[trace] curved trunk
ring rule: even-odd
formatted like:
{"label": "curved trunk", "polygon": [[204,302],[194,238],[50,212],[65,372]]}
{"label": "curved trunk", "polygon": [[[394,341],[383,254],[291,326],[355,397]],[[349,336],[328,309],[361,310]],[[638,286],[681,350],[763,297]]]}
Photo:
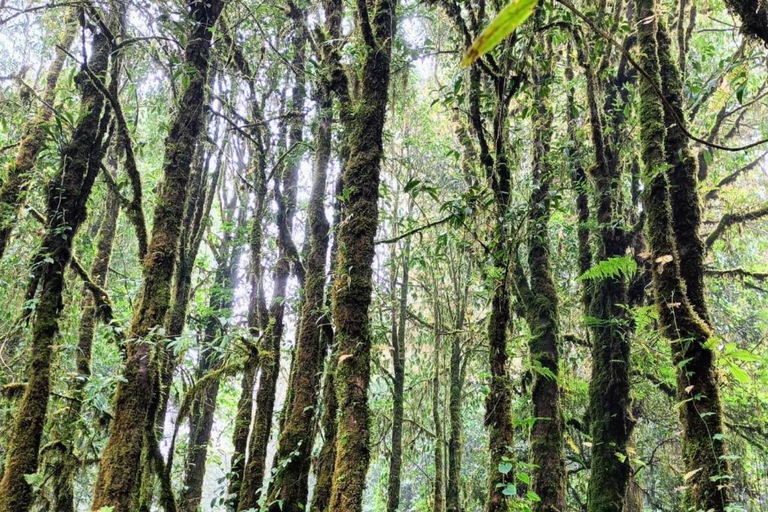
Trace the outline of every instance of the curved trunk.
{"label": "curved trunk", "polygon": [[304,296],[299,324],[299,334],[294,358],[291,388],[292,398],[281,433],[275,459],[281,465],[271,485],[269,501],[271,509],[277,509],[287,512],[298,512],[306,508],[310,463],[315,431],[315,421],[319,382],[328,339],[322,332],[325,315],[323,311],[325,292],[326,261],[329,237],[329,224],[325,214],[325,194],[328,166],[331,150],[332,101],[328,90],[321,89],[318,105],[320,119],[315,140],[316,150],[311,194],[308,207],[309,249],[306,265]]}
{"label": "curved trunk", "polygon": [[[38,259],[42,263],[36,270],[39,274],[39,295],[32,331],[32,346],[27,385],[15,413],[13,429],[8,444],[3,476],[0,482],[0,512],[24,512],[31,506],[32,493],[24,475],[37,473],[39,450],[46,418],[50,389],[50,374],[53,354],[52,345],[58,334],[64,284],[64,271],[71,258],[73,239],[86,216],[86,205],[105,150],[102,141],[108,122],[108,114],[102,115],[104,110],[104,98],[89,76],[83,71],[81,111],[83,115],[76,127],[71,140],[64,151],[62,168],[58,176],[51,181],[47,199],[47,224]],[[88,64],[92,73],[100,79],[104,79],[109,60],[109,44],[105,35],[98,31],[93,37],[93,51]]]}
{"label": "curved trunk", "polygon": [[[51,107],[55,101],[57,83],[67,57],[65,51],[58,49],[55,57],[48,70],[45,81],[45,89],[42,96],[43,105],[39,107],[37,114],[24,128],[23,135],[15,160],[8,168],[7,176],[0,188],[0,258],[1,260],[9,242],[12,230],[16,224],[18,213],[25,200],[26,193],[31,183],[31,174],[34,169],[39,154],[43,150],[47,132],[45,128],[53,115],[53,111]],[[64,22],[64,31],[58,42],[58,46],[64,49],[69,49],[77,33],[78,25],[75,21],[74,12],[68,15]]]}

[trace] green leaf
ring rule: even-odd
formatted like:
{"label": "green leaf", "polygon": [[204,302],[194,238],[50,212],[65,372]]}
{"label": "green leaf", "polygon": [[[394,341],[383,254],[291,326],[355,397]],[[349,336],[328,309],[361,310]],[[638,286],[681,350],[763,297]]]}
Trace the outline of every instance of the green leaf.
{"label": "green leaf", "polygon": [[748,373],[737,365],[729,361],[728,365],[731,372],[734,378],[740,383],[744,384],[750,382],[750,377]]}
{"label": "green leaf", "polygon": [[599,262],[592,267],[577,278],[577,281],[592,280],[600,280],[619,276],[623,275],[624,277],[631,278],[637,272],[637,264],[631,254],[626,254],[623,256],[617,256]]}
{"label": "green leaf", "polygon": [[533,12],[538,0],[513,0],[503,9],[502,9],[475,41],[465,55],[461,62],[461,67],[467,67],[484,54],[491,50],[500,42],[509,35],[529,17]]}
{"label": "green leaf", "polygon": [[530,484],[530,477],[528,474],[524,473],[519,473],[516,475],[517,479],[526,484]]}
{"label": "green leaf", "polygon": [[528,492],[527,490],[527,496],[529,500],[536,502],[540,502],[541,500],[541,498],[534,492],[529,490]]}
{"label": "green leaf", "polygon": [[515,496],[517,492],[516,486],[514,484],[508,483],[504,489],[503,488],[502,494],[506,496]]}
{"label": "green leaf", "polygon": [[762,361],[760,357],[746,350],[738,349],[728,353],[728,356],[741,361],[748,362],[757,362]]}
{"label": "green leaf", "polygon": [[498,464],[498,471],[503,474],[507,474],[511,471],[512,467],[512,463],[508,462],[503,462]]}

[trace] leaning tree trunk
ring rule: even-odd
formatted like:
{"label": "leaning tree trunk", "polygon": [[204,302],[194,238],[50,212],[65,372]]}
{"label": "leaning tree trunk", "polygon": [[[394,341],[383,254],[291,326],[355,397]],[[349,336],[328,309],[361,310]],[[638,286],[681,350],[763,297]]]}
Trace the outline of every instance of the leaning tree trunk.
{"label": "leaning tree trunk", "polygon": [[118,386],[109,439],[102,456],[91,510],[111,506],[115,512],[129,512],[140,469],[145,430],[154,427],[149,417],[149,410],[156,387],[157,371],[149,341],[156,336],[155,330],[161,327],[170,303],[171,283],[180,234],[192,155],[200,131],[213,28],[224,5],[224,0],[216,0],[206,3],[190,0],[190,18],[193,24],[185,52],[185,65],[189,69],[188,84],[182,95],[166,144],[163,184],[159,193],[149,247],[143,263],[143,283],[128,338],[127,357],[123,375],[124,379]]}
{"label": "leaning tree trunk", "polygon": [[[51,437],[58,436],[58,440],[49,445],[50,449],[60,451],[58,462],[51,466],[51,508],[57,512],[75,512],[74,479],[81,464],[74,450],[74,433],[70,426],[80,418],[83,402],[83,392],[90,375],[92,345],[100,315],[92,294],[87,292],[80,321],[76,358],[77,375],[72,384],[73,399],[68,404],[67,410],[59,421],[56,432]],[[91,267],[90,276],[93,283],[103,288],[106,283],[112,251],[116,233],[120,207],[119,199],[112,190],[108,190],[101,222],[99,227],[96,254]]]}
{"label": "leaning tree trunk", "polygon": [[86,204],[106,149],[102,141],[110,115],[104,114],[104,98],[94,80],[103,80],[108,66],[110,47],[106,36],[99,31],[93,34],[92,53],[88,63],[90,74],[83,71],[80,76],[82,92],[81,117],[64,152],[61,171],[52,181],[48,191],[46,230],[37,260],[42,262],[39,269],[39,295],[32,331],[32,347],[26,387],[15,414],[13,429],[8,444],[3,476],[0,482],[0,512],[23,512],[28,510],[32,501],[32,490],[24,475],[37,473],[38,455],[47,413],[50,389],[50,374],[53,355],[53,343],[58,333],[61,312],[65,270],[70,261],[73,239],[86,216]]}
{"label": "leaning tree trunk", "polygon": [[[637,0],[638,16],[643,22],[638,25],[638,39],[641,50],[640,64],[651,78],[643,81],[640,88],[641,106],[639,114],[641,125],[641,142],[645,178],[649,186],[645,191],[644,204],[648,219],[648,240],[651,256],[653,289],[662,332],[671,342],[674,362],[678,370],[678,397],[681,401],[680,414],[683,430],[683,456],[688,477],[686,481],[686,507],[696,510],[724,511],[728,504],[727,481],[729,470],[724,454],[722,412],[716,371],[711,350],[705,346],[713,332],[697,313],[688,296],[681,273],[681,258],[675,243],[668,177],[676,175],[666,170],[668,160],[665,152],[675,140],[674,133],[670,141],[666,141],[665,121],[670,122],[671,110],[666,118],[664,106],[658,94],[663,86],[661,75],[670,71],[661,67],[660,62],[667,66],[671,63],[668,56],[658,57],[670,48],[658,40],[658,22],[654,0]],[[673,92],[672,84],[667,78],[667,90]],[[678,124],[683,119],[674,119]]]}
{"label": "leaning tree trunk", "polygon": [[361,75],[360,94],[354,105],[343,105],[349,157],[343,173],[344,190],[350,192],[344,207],[345,218],[338,230],[337,278],[333,290],[333,313],[339,354],[335,379],[339,411],[336,455],[330,509],[335,511],[360,512],[370,456],[369,437],[369,413],[367,395],[370,376],[371,341],[368,316],[372,290],[372,265],[374,254],[374,242],[378,221],[378,201],[384,125],[387,107],[392,44],[396,22],[394,14],[398,0],[364,0],[367,10],[358,11],[358,25],[366,48]]}
{"label": "leaning tree trunk", "polygon": [[39,154],[43,150],[47,132],[46,125],[51,119],[53,115],[52,107],[55,101],[56,88],[66,57],[65,49],[70,47],[76,35],[78,25],[74,21],[75,15],[68,15],[64,22],[64,31],[57,44],[62,48],[56,50],[56,55],[47,72],[42,100],[43,104],[39,108],[35,117],[28,122],[23,131],[23,136],[14,162],[10,165],[7,171],[7,176],[0,189],[0,258],[1,260],[7,247],[13,227],[16,225],[19,210],[25,200],[25,195],[32,181],[31,173],[34,169]]}

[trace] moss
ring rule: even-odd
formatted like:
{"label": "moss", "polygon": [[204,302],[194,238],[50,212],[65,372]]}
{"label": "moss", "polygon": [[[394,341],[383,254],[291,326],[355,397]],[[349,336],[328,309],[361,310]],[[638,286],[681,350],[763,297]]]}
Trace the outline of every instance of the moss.
{"label": "moss", "polygon": [[157,403],[157,395],[160,385],[158,359],[150,348],[158,341],[162,346],[162,339],[156,336],[158,327],[162,326],[170,304],[171,284],[189,178],[191,160],[200,129],[212,34],[211,28],[217,20],[223,6],[221,0],[207,3],[194,3],[190,14],[196,21],[185,52],[185,63],[196,71],[190,75],[189,85],[184,91],[167,140],[163,170],[164,178],[160,191],[147,255],[143,261],[143,283],[132,321],[123,380],[118,386],[114,404],[115,415],[110,428],[110,436],[101,458],[92,507],[93,511],[109,505],[116,512],[130,512],[137,487],[137,476],[140,472],[146,432],[154,427],[154,416],[150,416],[151,410]]}
{"label": "moss", "polygon": [[[53,352],[52,346],[58,334],[64,284],[64,270],[71,259],[72,241],[86,216],[85,205],[90,194],[94,177],[104,153],[101,141],[104,135],[102,113],[104,100],[101,94],[89,80],[83,79],[81,109],[83,114],[63,154],[63,163],[58,177],[52,180],[47,199],[47,227],[37,259],[46,261],[39,268],[39,298],[32,330],[32,354],[29,365],[27,386],[15,413],[13,429],[8,443],[6,461],[0,487],[0,512],[23,512],[30,508],[32,500],[31,488],[24,475],[37,473],[39,450],[46,418],[50,387],[50,376]],[[95,33],[93,40],[93,49],[89,66],[97,76],[104,77],[109,61],[108,44],[103,34]],[[70,235],[62,238],[63,231]]]}
{"label": "moss", "polygon": [[[644,81],[641,87],[641,140],[646,188],[644,202],[648,217],[648,240],[651,253],[653,288],[663,334],[671,341],[674,361],[677,367],[678,398],[682,401],[680,415],[683,428],[683,455],[687,472],[696,472],[686,483],[686,507],[698,510],[723,511],[728,503],[728,488],[722,484],[729,471],[727,463],[721,457],[725,454],[722,438],[722,406],[720,400],[717,375],[711,351],[704,347],[712,333],[708,325],[698,314],[687,294],[681,271],[681,258],[675,238],[673,213],[666,165],[665,142],[675,144],[677,135],[673,129],[670,138],[663,122],[664,108],[652,86]],[[657,19],[653,17],[653,23],[640,24],[638,34],[641,51],[641,64],[654,81],[656,90],[662,90],[662,76],[666,76],[667,92],[671,93],[674,85],[674,62],[668,55],[669,49],[664,32],[658,33]],[[651,17],[655,12],[655,0],[637,0],[638,15],[643,19]],[[678,176],[675,171],[671,171],[669,175]]]}

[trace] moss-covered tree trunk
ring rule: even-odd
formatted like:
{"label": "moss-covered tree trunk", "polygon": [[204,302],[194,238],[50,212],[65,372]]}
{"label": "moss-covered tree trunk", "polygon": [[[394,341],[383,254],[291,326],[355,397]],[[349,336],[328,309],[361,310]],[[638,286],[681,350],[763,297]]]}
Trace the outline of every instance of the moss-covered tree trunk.
{"label": "moss-covered tree trunk", "polygon": [[[92,346],[100,316],[100,312],[91,292],[86,292],[80,322],[76,355],[76,368],[77,374],[71,385],[72,400],[68,402],[66,411],[60,418],[51,435],[54,440],[48,445],[48,449],[57,452],[56,459],[49,467],[50,481],[50,508],[57,512],[75,512],[74,479],[82,464],[75,450],[76,435],[70,426],[78,423],[83,406],[83,392],[90,376]],[[120,209],[120,201],[113,191],[108,190],[97,235],[96,252],[89,274],[93,283],[103,288],[106,284]],[[109,166],[115,168],[115,164]]]}
{"label": "moss-covered tree trunk", "polygon": [[[530,197],[528,225],[528,261],[532,299],[526,306],[528,323],[531,334],[529,342],[530,357],[534,371],[532,395],[534,423],[530,433],[531,454],[534,467],[532,489],[541,499],[533,504],[534,512],[562,512],[565,508],[565,489],[566,479],[564,455],[564,438],[559,369],[559,356],[558,297],[552,273],[548,228],[550,215],[552,172],[549,166],[550,151],[554,114],[546,96],[552,79],[551,70],[542,66],[534,74],[538,95],[537,115],[534,127],[533,170],[534,189]],[[552,48],[548,40],[544,48]]]}
{"label": "moss-covered tree trunk", "polygon": [[[43,104],[39,106],[37,114],[25,125],[21,142],[14,161],[9,165],[5,179],[0,188],[0,259],[2,258],[9,242],[12,230],[16,223],[19,210],[25,201],[25,195],[32,181],[32,174],[38,157],[44,146],[47,134],[46,125],[51,121],[53,114],[52,107],[55,103],[57,83],[66,59],[66,52],[57,48],[54,59],[51,63],[45,78],[45,88],[42,95]],[[65,18],[63,32],[57,44],[64,49],[69,49],[77,33],[78,24],[75,23],[74,8],[72,13]]]}
{"label": "moss-covered tree trunk", "polygon": [[[396,310],[393,303],[394,318],[392,324],[392,348],[393,368],[392,381],[393,393],[391,447],[391,453],[389,463],[389,473],[387,483],[387,512],[395,512],[399,511],[400,501],[402,461],[402,446],[404,411],[405,363],[405,333],[407,310],[407,303],[409,280],[409,265],[410,239],[406,240],[402,258],[402,280],[400,286],[400,295]],[[393,289],[396,285],[396,276],[392,281]]]}
{"label": "moss-covered tree trunk", "polygon": [[[227,324],[222,322],[220,318],[229,318],[233,304],[237,278],[238,265],[241,249],[237,236],[247,208],[247,201],[238,201],[237,195],[233,194],[231,200],[221,206],[225,216],[224,223],[232,227],[226,230],[217,249],[217,267],[209,300],[210,311],[205,321],[202,344],[200,350],[196,375],[198,380],[211,377],[212,372],[220,370],[223,363],[223,342],[227,329]],[[206,383],[191,408],[189,419],[190,436],[184,466],[185,470],[183,491],[178,508],[183,512],[197,512],[201,504],[203,485],[208,454],[208,446],[212,432],[220,381],[217,375]],[[213,185],[215,191],[216,185],[214,180]]]}
{"label": "moss-covered tree trunk", "polygon": [[[586,314],[595,319],[590,326],[592,337],[592,376],[590,381],[588,414],[593,447],[586,509],[590,512],[619,512],[623,510],[630,469],[627,447],[633,424],[629,412],[629,379],[630,329],[626,311],[628,282],[622,274],[585,283],[583,302],[586,308]],[[590,126],[595,156],[595,163],[590,174],[594,186],[597,228],[595,259],[599,262],[625,256],[629,242],[622,215],[621,188],[622,171],[619,144],[623,111],[619,99],[626,101],[626,89],[624,85],[628,80],[624,61],[620,62],[617,73],[608,83],[607,92],[595,74],[585,42],[578,37],[576,43],[580,63],[585,73]],[[584,246],[586,232],[580,234],[580,271],[589,269],[591,254]],[[588,205],[584,197],[580,197],[579,213],[582,221],[587,219]],[[573,178],[582,181],[580,173]],[[604,95],[604,103],[601,109],[600,100]]]}
{"label": "moss-covered tree trunk", "polygon": [[[104,109],[104,98],[88,73],[82,71],[77,78],[81,91],[81,117],[63,153],[60,171],[52,180],[47,195],[47,222],[43,239],[36,260],[42,262],[35,270],[39,276],[38,286],[39,294],[32,330],[32,342],[27,384],[15,413],[13,428],[8,444],[3,476],[0,482],[0,512],[26,512],[32,504],[32,490],[24,475],[37,473],[38,455],[46,418],[50,389],[50,375],[53,356],[53,344],[58,334],[64,284],[64,272],[71,258],[73,240],[86,216],[86,204],[106,149],[102,141],[110,118]],[[104,80],[109,61],[110,46],[106,36],[99,30],[93,34],[92,51],[87,64],[97,80]]]}
{"label": "moss-covered tree trunk", "polygon": [[123,374],[124,380],[118,385],[109,439],[101,458],[92,509],[111,506],[115,512],[130,512],[133,495],[136,490],[146,429],[154,427],[154,418],[149,418],[152,397],[157,388],[158,368],[154,362],[153,341],[161,341],[156,330],[162,326],[170,304],[171,284],[180,235],[194,146],[200,131],[208,71],[212,31],[224,5],[224,0],[216,0],[206,3],[190,0],[189,5],[191,26],[184,61],[188,82],[174,116],[166,143],[166,151],[163,169],[164,180],[158,195],[149,247],[143,263],[143,283],[128,337],[127,357]]}
{"label": "moss-covered tree trunk", "polygon": [[329,88],[320,83],[317,95],[319,121],[315,137],[315,153],[311,192],[308,207],[309,249],[305,263],[304,297],[299,322],[299,333],[294,357],[291,381],[291,406],[286,415],[276,454],[280,467],[271,485],[269,498],[270,510],[290,512],[298,512],[306,508],[308,495],[308,481],[315,430],[315,421],[321,372],[329,338],[323,334],[323,324],[329,321],[323,310],[325,303],[326,267],[329,239],[329,223],[325,214],[325,194],[332,139],[332,99]]}
{"label": "moss-covered tree trunk", "polygon": [[440,359],[441,351],[443,326],[437,287],[437,282],[434,282],[434,335],[432,389],[432,416],[435,432],[433,451],[434,470],[435,474],[432,492],[432,512],[443,512],[445,508],[444,483],[444,447],[443,426],[440,411],[441,406],[440,393],[440,377],[441,363]]}
{"label": "moss-covered tree trunk", "polygon": [[446,486],[446,512],[458,512],[462,511],[461,494],[461,476],[463,441],[463,419],[462,415],[463,389],[466,373],[466,364],[465,359],[462,355],[462,343],[463,337],[460,333],[465,329],[466,308],[469,285],[465,283],[463,295],[459,304],[455,326],[456,334],[451,335],[450,379],[449,388],[449,412],[450,430],[448,442],[448,472]]}
{"label": "moss-covered tree trunk", "polygon": [[[251,117],[253,122],[252,137],[255,142],[252,160],[252,178],[255,198],[255,202],[248,232],[248,248],[250,255],[250,265],[248,271],[248,285],[250,296],[247,314],[247,324],[251,340],[256,340],[260,334],[266,332],[268,317],[264,294],[262,265],[263,221],[267,196],[267,138],[262,127],[263,118],[257,96],[255,82],[250,82],[250,93]],[[241,393],[238,403],[234,421],[233,438],[233,452],[228,486],[229,504],[231,510],[237,510],[239,503],[241,486],[247,458],[247,448],[252,416],[253,392],[259,367],[259,348],[250,346],[245,360],[241,382]],[[236,61],[246,76],[252,76],[246,62],[240,53],[236,53]]]}
{"label": "moss-covered tree trunk", "polygon": [[330,511],[360,512],[369,460],[369,416],[367,395],[370,376],[370,360],[371,344],[368,315],[372,290],[372,265],[378,218],[378,201],[384,125],[389,91],[391,53],[396,23],[396,0],[366,0],[358,5],[367,7],[357,11],[358,31],[361,35],[365,49],[360,74],[359,96],[354,97],[354,104],[346,104],[343,121],[347,139],[348,159],[342,175],[345,191],[349,193],[344,205],[344,220],[338,228],[338,254],[335,265],[338,273],[333,290],[333,314],[339,356],[335,379],[339,411],[336,456],[330,504]]}
{"label": "moss-covered tree trunk", "polygon": [[292,263],[301,266],[292,240],[293,222],[296,206],[299,165],[302,153],[298,148],[303,142],[303,111],[306,94],[303,72],[305,64],[305,51],[307,35],[302,29],[294,34],[292,44],[294,52],[292,67],[297,74],[291,96],[292,121],[289,127],[288,150],[291,156],[274,183],[274,194],[277,205],[278,258],[273,271],[273,292],[260,360],[261,373],[256,399],[256,405],[249,445],[247,462],[244,469],[237,510],[243,511],[259,507],[267,467],[266,456],[271,434],[278,378],[280,369],[280,351],[283,337],[285,304],[287,285]]}
{"label": "moss-covered tree trunk", "polygon": [[[683,456],[687,473],[685,506],[693,510],[724,511],[728,503],[727,481],[729,470],[724,454],[722,412],[716,371],[711,350],[705,346],[713,332],[698,314],[687,294],[681,271],[681,259],[675,241],[669,177],[675,176],[674,171],[667,171],[668,160],[666,152],[675,141],[675,136],[668,142],[665,124],[671,120],[665,116],[664,104],[657,93],[662,91],[663,83],[661,76],[671,70],[661,67],[671,64],[668,56],[658,57],[670,49],[664,42],[664,34],[659,38],[655,0],[637,0],[636,4],[640,21],[638,28],[638,40],[641,51],[640,64],[651,78],[640,83],[641,107],[639,114],[641,123],[641,141],[645,180],[648,184],[644,197],[644,205],[648,218],[647,236],[651,255],[653,289],[662,332],[671,342],[674,362],[678,370],[678,398],[681,402],[680,415],[683,428]],[[668,76],[666,90],[671,93],[675,89]]]}

